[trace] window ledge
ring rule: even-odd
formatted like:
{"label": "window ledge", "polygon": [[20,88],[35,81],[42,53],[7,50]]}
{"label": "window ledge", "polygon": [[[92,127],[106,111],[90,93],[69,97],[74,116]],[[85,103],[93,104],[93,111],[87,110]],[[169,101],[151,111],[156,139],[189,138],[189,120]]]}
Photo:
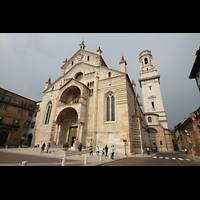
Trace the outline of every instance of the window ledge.
{"label": "window ledge", "polygon": [[107,124],[111,123],[110,124],[118,123],[115,121],[106,121],[103,123]]}

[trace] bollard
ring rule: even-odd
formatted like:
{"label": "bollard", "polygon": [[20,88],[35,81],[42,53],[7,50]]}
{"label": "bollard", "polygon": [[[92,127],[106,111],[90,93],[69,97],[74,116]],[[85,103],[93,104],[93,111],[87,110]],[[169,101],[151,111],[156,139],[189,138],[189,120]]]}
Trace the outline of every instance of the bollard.
{"label": "bollard", "polygon": [[27,166],[28,161],[27,163],[27,161],[23,161],[21,166]]}
{"label": "bollard", "polygon": [[102,156],[100,156],[100,161],[102,161]]}
{"label": "bollard", "polygon": [[88,158],[87,154],[84,158],[84,164],[87,164],[88,162]]}
{"label": "bollard", "polygon": [[60,166],[66,166],[66,160],[65,156],[62,160],[62,165]]}

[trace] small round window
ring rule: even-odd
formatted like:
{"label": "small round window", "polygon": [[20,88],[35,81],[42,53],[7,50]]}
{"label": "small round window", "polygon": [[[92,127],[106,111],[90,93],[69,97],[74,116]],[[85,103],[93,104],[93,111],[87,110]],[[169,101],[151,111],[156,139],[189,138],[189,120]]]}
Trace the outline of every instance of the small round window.
{"label": "small round window", "polygon": [[83,75],[83,73],[80,73],[76,75],[75,79],[79,81],[82,79]]}

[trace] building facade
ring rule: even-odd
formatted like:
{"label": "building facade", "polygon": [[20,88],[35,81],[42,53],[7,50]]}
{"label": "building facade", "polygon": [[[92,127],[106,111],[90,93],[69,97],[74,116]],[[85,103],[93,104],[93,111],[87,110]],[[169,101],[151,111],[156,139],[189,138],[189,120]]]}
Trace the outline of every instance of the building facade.
{"label": "building facade", "polygon": [[123,56],[120,63],[121,72],[110,68],[109,69],[101,55],[102,53],[100,46],[96,54],[85,50],[86,45],[82,42],[78,51],[68,60],[66,59],[61,67],[62,73],[60,77],[52,84],[50,78],[46,84],[36,121],[35,138],[35,144],[41,144],[50,141],[52,145],[60,146],[67,141],[71,147],[76,149],[80,141],[83,145],[83,148],[88,148],[92,145],[95,150],[98,145],[102,150],[107,144],[110,149],[111,145],[115,145],[115,151],[120,154],[124,154],[124,145],[126,145],[126,150],[128,154],[133,153],[143,153],[146,148],[150,144],[148,134],[145,125],[145,117],[142,110],[142,106],[140,100],[136,94],[134,80],[132,84],[126,72],[127,64]]}
{"label": "building facade", "polygon": [[152,60],[152,56],[151,51],[147,50],[140,52],[139,59],[141,64],[140,69],[140,74],[141,78],[139,79],[140,85],[142,89],[144,108],[144,112],[147,131],[149,136],[150,144],[153,147],[157,147],[159,151],[173,151],[173,146],[170,131],[168,128],[167,120],[160,89],[160,75],[157,74],[157,71],[155,66]]}
{"label": "building facade", "polygon": [[195,78],[197,85],[197,86],[199,90],[200,93],[200,47],[199,50],[196,51],[196,58],[191,71],[189,77],[190,79],[194,79]]}
{"label": "building facade", "polygon": [[190,114],[191,116],[186,119],[185,117],[184,121],[178,124],[174,127],[176,131],[176,138],[179,150],[184,152],[185,148],[188,150],[188,154],[195,156],[200,156],[200,106],[198,109]]}
{"label": "building facade", "polygon": [[31,144],[33,135],[34,135],[35,122],[36,116],[36,110],[37,106],[35,101],[29,99],[9,91],[2,88],[0,88],[0,147],[16,147],[21,146],[21,145],[26,139],[29,143],[30,146]]}
{"label": "building facade", "polygon": [[[174,127],[175,129],[175,134],[178,147],[180,151],[184,151],[186,147],[187,151],[188,149],[188,154],[190,154],[194,156],[200,156],[200,106],[197,110],[189,114],[192,115],[186,119],[185,117],[183,122],[181,122]],[[195,78],[199,90],[200,92],[200,49],[196,51],[196,58],[189,76],[190,80],[191,79]]]}

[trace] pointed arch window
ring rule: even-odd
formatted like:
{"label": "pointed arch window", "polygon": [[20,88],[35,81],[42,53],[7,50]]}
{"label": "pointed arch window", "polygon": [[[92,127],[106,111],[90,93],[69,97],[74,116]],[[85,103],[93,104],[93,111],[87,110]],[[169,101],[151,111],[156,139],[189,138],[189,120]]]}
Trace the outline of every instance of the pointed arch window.
{"label": "pointed arch window", "polygon": [[113,94],[109,94],[107,97],[106,102],[106,121],[115,121],[115,98]]}
{"label": "pointed arch window", "polygon": [[49,102],[47,106],[46,117],[45,115],[45,120],[44,124],[46,125],[49,124],[50,117],[52,108],[52,102]]}

